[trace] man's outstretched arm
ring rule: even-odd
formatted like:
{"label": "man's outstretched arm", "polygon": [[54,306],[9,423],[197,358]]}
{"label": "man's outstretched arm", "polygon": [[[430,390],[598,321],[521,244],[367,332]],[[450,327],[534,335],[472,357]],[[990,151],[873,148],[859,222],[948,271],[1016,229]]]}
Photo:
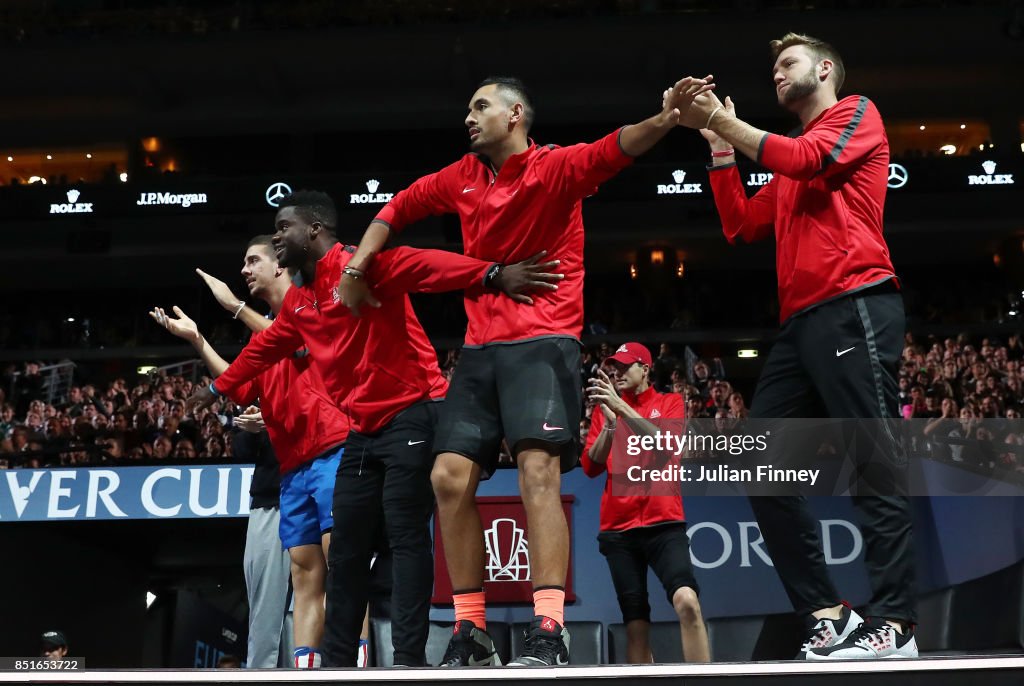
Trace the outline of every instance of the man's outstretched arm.
{"label": "man's outstretched arm", "polygon": [[[198,330],[196,323],[190,318],[177,306],[173,306],[173,311],[177,318],[172,317],[162,308],[156,307],[149,312],[151,318],[172,334],[191,343],[193,347],[213,376],[219,376],[227,370],[230,364],[216,352],[205,338]],[[231,399],[242,405],[248,405],[257,399],[259,391],[255,382],[251,381],[240,385],[231,395]]]}
{"label": "man's outstretched arm", "polygon": [[253,332],[262,331],[270,326],[270,320],[251,307],[243,300],[235,296],[225,282],[197,268],[196,272],[203,280],[220,306],[233,315],[233,317],[241,321]]}
{"label": "man's outstretched arm", "polygon": [[202,360],[213,376],[219,376],[226,370],[229,365],[209,344],[205,338],[198,330],[196,323],[190,318],[176,305],[172,309],[177,318],[168,315],[163,308],[156,307],[148,313],[155,322],[177,337],[189,342],[200,356]]}
{"label": "man's outstretched arm", "polygon": [[295,350],[303,344],[303,339],[287,315],[288,310],[283,310],[281,314],[265,331],[255,333],[240,354],[216,380],[208,386],[199,388],[186,402],[186,412],[204,408],[210,405],[221,395],[230,395],[243,385],[280,360],[293,354]]}
{"label": "man's outstretched arm", "polygon": [[592,195],[601,184],[614,177],[634,161],[635,157],[648,151],[679,123],[680,118],[699,94],[714,88],[710,75],[703,79],[683,78],[664,92],[661,112],[639,123],[625,126],[593,142],[552,149],[547,158],[543,170],[545,184],[556,193],[579,199]]}
{"label": "man's outstretched arm", "polygon": [[714,89],[713,77],[709,75],[702,79],[687,77],[681,79],[663,93],[663,107],[661,112],[637,124],[629,125],[620,130],[619,144],[625,154],[635,158],[647,152],[671,130],[680,123],[680,118],[687,112],[698,95]]}
{"label": "man's outstretched arm", "polygon": [[448,291],[483,287],[502,291],[516,302],[533,305],[533,301],[526,293],[541,290],[557,290],[557,284],[565,275],[553,272],[559,265],[559,261],[540,262],[547,252],[542,252],[526,260],[510,265],[491,263],[448,251],[410,248],[402,246],[385,251],[371,266],[368,276],[377,293],[383,297],[412,292],[438,293]]}
{"label": "man's outstretched arm", "polygon": [[729,97],[724,104],[714,93],[706,92],[694,98],[691,106],[679,119],[679,125],[698,130],[709,130],[732,146],[738,151],[753,160],[757,161],[761,144],[768,132],[756,128],[735,116],[735,108]]}
{"label": "man's outstretched arm", "polygon": [[[700,132],[710,145],[712,156],[710,179],[716,205],[722,221],[723,232],[730,243],[735,243],[738,239],[750,243],[772,237],[774,228],[775,199],[777,183],[774,179],[760,189],[753,197],[749,199],[737,172],[734,145],[710,129],[702,128]],[[725,113],[735,120],[735,106],[731,98],[726,97],[723,106]]]}
{"label": "man's outstretched arm", "polygon": [[366,304],[379,308],[379,302],[371,291],[364,276],[370,268],[375,257],[384,249],[392,233],[427,216],[442,214],[456,210],[451,198],[450,187],[459,161],[434,173],[423,176],[401,191],[381,210],[369,225],[353,256],[347,265],[348,270],[342,274],[339,285],[340,301],[358,317],[360,305]]}

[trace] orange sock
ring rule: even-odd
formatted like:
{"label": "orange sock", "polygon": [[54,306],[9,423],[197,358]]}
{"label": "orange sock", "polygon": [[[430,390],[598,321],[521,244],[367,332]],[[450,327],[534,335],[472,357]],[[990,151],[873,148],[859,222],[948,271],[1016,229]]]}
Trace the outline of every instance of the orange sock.
{"label": "orange sock", "polygon": [[453,593],[454,608],[456,621],[463,620],[471,621],[478,629],[486,630],[486,616],[485,593],[482,589],[478,591],[462,592]]}
{"label": "orange sock", "polygon": [[534,615],[548,617],[554,620],[560,625],[564,625],[564,611],[565,593],[564,589],[555,587],[544,587],[546,588],[536,589],[533,594],[534,602]]}

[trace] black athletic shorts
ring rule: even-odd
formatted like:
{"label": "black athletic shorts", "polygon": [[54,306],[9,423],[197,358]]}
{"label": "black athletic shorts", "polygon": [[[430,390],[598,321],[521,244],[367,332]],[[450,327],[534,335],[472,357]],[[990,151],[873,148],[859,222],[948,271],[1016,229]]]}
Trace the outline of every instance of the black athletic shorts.
{"label": "black athletic shorts", "polygon": [[694,576],[685,522],[672,522],[663,524],[620,531],[601,532],[598,536],[599,550],[606,558],[622,614],[624,624],[636,620],[650,621],[650,609],[647,584],[648,567],[652,568],[664,587],[669,603],[673,603],[673,596],[679,588],[688,587],[699,595],[699,587]]}
{"label": "black athletic shorts", "polygon": [[506,439],[514,457],[523,441],[538,440],[550,444],[560,456],[563,474],[576,466],[580,449],[580,423],[583,413],[580,343],[573,337],[547,337],[515,343],[497,343],[478,348],[463,348],[437,426],[434,447],[435,454],[451,452],[463,455],[480,465],[486,477],[496,470],[502,439]]}

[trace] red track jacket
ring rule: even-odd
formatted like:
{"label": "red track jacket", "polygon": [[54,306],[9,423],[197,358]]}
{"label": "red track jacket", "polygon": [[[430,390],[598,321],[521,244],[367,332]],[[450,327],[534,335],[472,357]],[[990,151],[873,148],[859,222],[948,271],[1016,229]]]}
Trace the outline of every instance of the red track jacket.
{"label": "red track jacket", "polygon": [[[602,497],[600,512],[600,531],[620,531],[670,522],[680,522],[685,521],[681,495],[620,496],[612,494],[610,477],[606,482]],[[623,393],[622,398],[645,419],[657,420],[666,419],[684,419],[685,407],[679,394],[675,393],[662,394],[650,387],[639,395]],[[588,455],[606,423],[604,412],[595,407],[580,464],[588,476],[595,477],[608,470],[613,456],[611,451],[605,463],[594,463]]]}
{"label": "red track jacket", "polygon": [[349,417],[352,430],[370,434],[383,428],[395,415],[418,401],[444,397],[448,384],[439,371],[436,354],[413,311],[408,292],[440,292],[460,289],[483,290],[482,281],[491,264],[450,252],[399,247],[381,252],[372,262],[367,276],[382,307],[364,306],[358,319],[341,303],[337,288],[342,269],[355,252],[355,247],[337,244],[318,262],[313,284],[298,284],[288,291],[279,316],[269,328],[254,336],[239,356],[215,382],[215,389],[228,394],[300,346],[305,344],[333,402]]}
{"label": "red track jacket", "polygon": [[465,306],[469,322],[465,342],[467,346],[522,340],[551,335],[579,337],[583,324],[584,238],[581,205],[584,198],[595,193],[599,184],[609,179],[633,161],[619,148],[618,130],[596,142],[565,147],[531,145],[525,152],[513,155],[496,175],[486,159],[472,153],[439,171],[421,178],[395,196],[375,217],[396,231],[430,214],[457,213],[461,221],[465,254],[491,262],[515,263],[547,249],[547,260],[562,260],[557,271],[566,275],[556,291],[532,295],[535,305],[521,305],[493,291],[478,290],[466,293]]}
{"label": "red track jacket", "polygon": [[882,120],[875,106],[864,96],[848,96],[807,124],[802,134],[794,139],[767,133],[761,142],[758,161],[776,174],[770,182],[748,199],[734,164],[710,169],[710,180],[726,238],[733,244],[737,238],[750,242],[776,236],[777,268],[781,321],[837,297],[896,277],[883,235],[883,209],[887,187],[889,147]]}

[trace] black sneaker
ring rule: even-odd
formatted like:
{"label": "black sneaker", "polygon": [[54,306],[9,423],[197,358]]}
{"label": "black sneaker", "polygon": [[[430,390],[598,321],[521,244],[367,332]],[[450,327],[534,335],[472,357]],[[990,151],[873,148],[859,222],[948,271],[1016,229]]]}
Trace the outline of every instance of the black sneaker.
{"label": "black sneaker", "polygon": [[569,647],[570,639],[569,632],[549,617],[535,616],[530,629],[526,632],[524,649],[521,655],[510,662],[508,666],[556,666],[567,665],[569,661]]}
{"label": "black sneaker", "polygon": [[839,619],[827,619],[815,620],[812,616],[809,620],[806,639],[803,643],[796,659],[801,660],[809,659],[809,652],[813,649],[826,649],[841,643],[862,623],[863,619],[844,603],[842,607],[842,613]]}
{"label": "black sneaker", "polygon": [[808,652],[808,660],[873,659],[900,658],[918,658],[918,649],[912,627],[907,627],[902,634],[884,620],[869,617],[843,641],[830,647],[813,649]]}
{"label": "black sneaker", "polygon": [[439,667],[454,667],[501,666],[501,662],[494,645],[493,641],[487,632],[477,628],[473,622],[466,620],[460,620],[455,623],[452,636]]}

